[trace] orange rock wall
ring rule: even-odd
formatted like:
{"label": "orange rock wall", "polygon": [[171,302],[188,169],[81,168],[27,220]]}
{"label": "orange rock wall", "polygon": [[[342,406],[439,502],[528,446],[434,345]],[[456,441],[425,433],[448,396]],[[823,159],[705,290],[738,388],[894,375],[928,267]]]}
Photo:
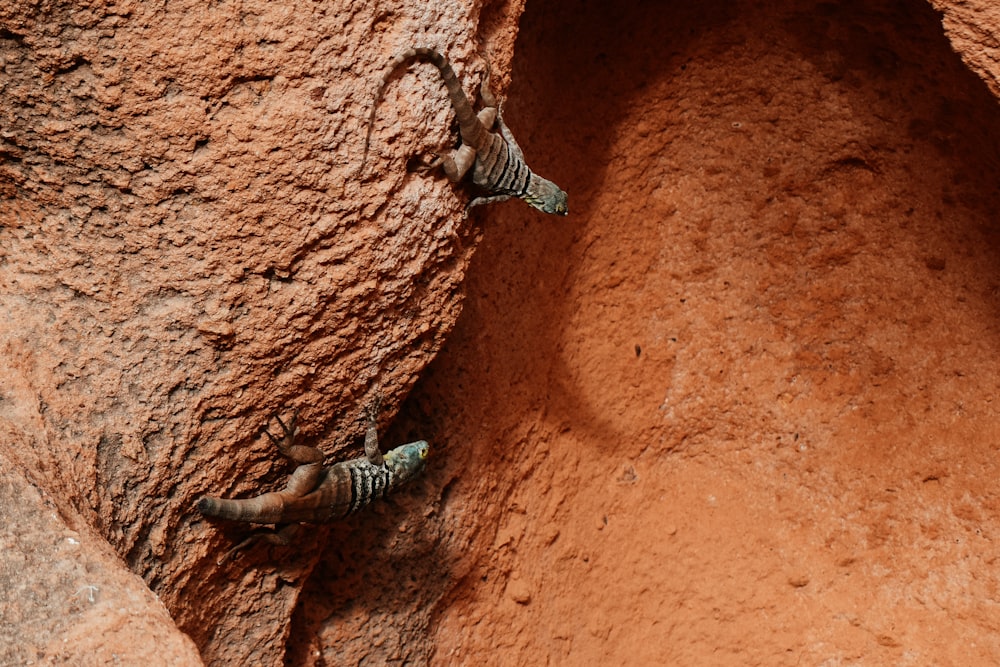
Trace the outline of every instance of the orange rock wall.
{"label": "orange rock wall", "polygon": [[[49,658],[96,664],[109,654],[147,661],[151,637],[170,664],[836,664],[992,664],[998,662],[997,494],[998,252],[995,185],[1000,143],[992,38],[1000,31],[987,3],[873,2],[540,3],[522,6],[229,3],[9,4],[0,9],[0,375],[0,583],[16,594],[1,611],[0,662]],[[336,458],[357,454],[361,404],[380,386],[388,397],[385,423],[416,382],[385,444],[426,437],[435,448],[427,476],[374,511],[310,533],[290,548],[259,545],[221,568],[215,560],[247,530],[200,520],[190,505],[202,492],[241,497],[283,484],[287,471],[260,430],[274,410],[298,407],[306,437]],[[486,50],[512,127],[533,166],[570,192],[570,217],[547,218],[516,201],[460,216],[468,191],[412,169],[411,158],[448,145],[451,114],[434,70],[417,65],[395,79],[379,111],[369,170],[357,174],[363,123],[378,74],[388,56],[416,42],[446,45],[469,91],[477,86]]]}
{"label": "orange rock wall", "polygon": [[[514,203],[492,210],[466,282],[468,296],[458,326],[404,408],[399,438],[420,431],[442,451],[424,484],[447,495],[422,523],[411,553],[425,565],[370,556],[382,541],[400,539],[366,525],[329,551],[307,590],[297,641],[310,642],[301,664],[335,664],[360,634],[374,663],[393,656],[383,646],[434,645],[430,664],[702,665],[901,664],[995,664],[999,659],[995,534],[1000,533],[998,490],[998,235],[996,189],[1000,111],[985,85],[955,55],[932,8],[918,3],[577,3],[528,6],[522,22],[506,114],[537,164],[571,192],[571,217],[541,220]],[[378,578],[386,571],[403,609],[358,599],[338,589],[340,577]]]}
{"label": "orange rock wall", "polygon": [[[394,4],[237,2],[124,2],[9,2],[0,7],[0,373],[0,461],[18,485],[34,487],[40,494],[32,511],[9,508],[11,524],[39,534],[38,512],[56,510],[69,530],[99,534],[121,559],[111,565],[140,575],[211,664],[280,663],[299,591],[315,563],[323,531],[312,533],[273,567],[266,552],[220,569],[217,558],[249,529],[203,521],[192,506],[199,495],[249,496],[284,483],[288,468],[261,431],[273,413],[298,409],[305,441],[320,444],[334,459],[356,455],[364,425],[361,409],[379,391],[385,396],[385,424],[455,323],[477,227],[460,217],[468,192],[408,168],[411,157],[449,146],[448,100],[436,72],[426,65],[399,75],[378,112],[368,169],[361,171],[362,140],[378,77],[390,57],[419,41],[445,49],[473,91],[482,69],[478,51],[489,48],[498,68],[496,84],[501,90],[520,4],[499,5],[483,13],[477,3]],[[47,632],[66,621],[67,608],[56,605],[20,628],[0,662],[21,662],[24,655],[50,657]],[[127,631],[108,649],[129,662],[130,651]],[[85,541],[77,565],[108,556]],[[0,571],[15,571],[22,561],[0,548]],[[105,586],[102,600],[114,600],[128,591]]]}

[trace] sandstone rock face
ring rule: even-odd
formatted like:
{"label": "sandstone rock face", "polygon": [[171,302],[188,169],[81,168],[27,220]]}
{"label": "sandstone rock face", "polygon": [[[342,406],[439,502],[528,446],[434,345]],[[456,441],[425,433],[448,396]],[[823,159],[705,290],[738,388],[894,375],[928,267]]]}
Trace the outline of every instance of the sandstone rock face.
{"label": "sandstone rock face", "polygon": [[[220,569],[215,561],[248,527],[224,531],[193,513],[194,499],[205,493],[243,497],[283,483],[288,470],[261,431],[275,411],[298,409],[304,438],[319,442],[334,459],[356,454],[364,404],[381,390],[390,417],[458,316],[461,282],[477,229],[459,215],[468,195],[436,175],[412,173],[407,160],[449,144],[451,112],[436,70],[416,68],[392,86],[378,118],[368,170],[360,174],[361,139],[378,76],[390,56],[418,42],[443,47],[474,91],[483,70],[478,51],[489,46],[502,84],[519,5],[482,17],[477,5],[458,3],[362,6],[357,3],[185,2],[158,4],[126,2],[5,3],[0,10],[0,189],[0,288],[4,305],[0,322],[0,460],[40,491],[69,525],[91,525],[167,605],[180,629],[192,637],[209,663],[279,663],[298,590],[315,563],[317,534],[266,567],[267,551]],[[43,630],[19,639],[48,659]]]}
{"label": "sandstone rock face", "polygon": [[[995,664],[1000,658],[994,537],[1000,531],[997,380],[999,368],[997,174],[1000,152],[994,43],[1000,24],[986,3],[859,2],[541,3],[527,8],[512,61],[521,5],[278,3],[7,3],[0,11],[0,581],[7,591],[0,662],[118,660],[174,664],[290,664]],[[385,444],[427,437],[434,450],[426,478],[371,512],[308,534],[291,547],[257,546],[221,567],[215,561],[247,528],[206,522],[191,510],[198,495],[248,496],[283,484],[288,470],[259,431],[276,410],[299,408],[304,437],[338,458],[358,454],[362,404],[381,386],[389,415],[417,382]],[[434,69],[419,65],[394,80],[379,111],[369,167],[358,174],[362,132],[378,74],[390,55],[417,42],[445,46],[471,92],[489,55],[498,89],[511,82],[504,114],[535,168],[570,192],[570,217],[550,219],[514,201],[461,217],[468,192],[413,169],[413,159],[449,144],[452,115]]]}
{"label": "sandstone rock face", "polygon": [[965,0],[961,2],[950,2],[939,0],[931,0],[931,4],[942,13],[942,22],[954,48],[973,71],[977,73],[986,83],[995,96],[1000,96],[1000,41],[997,37],[1000,30],[1000,7],[988,0]]}
{"label": "sandstone rock face", "polygon": [[45,499],[8,460],[0,460],[0,520],[3,526],[0,542],[4,557],[0,561],[0,589],[5,593],[0,615],[0,665],[57,664],[80,665],[105,665],[118,663],[190,665],[201,664],[195,644],[176,629],[166,609],[138,576],[127,571],[102,537],[83,524],[74,529],[57,513],[56,504]]}
{"label": "sandstone rock face", "polygon": [[[579,3],[528,6],[522,21],[506,113],[542,172],[548,172],[571,193],[571,216],[543,225],[514,205],[493,211],[467,278],[468,295],[459,324],[405,406],[397,438],[419,430],[442,450],[428,483],[447,491],[440,511],[423,520],[414,554],[434,567],[366,556],[389,538],[376,531],[369,548],[334,544],[309,584],[294,640],[331,663],[361,634],[380,647],[407,636],[434,643],[433,664],[617,664],[644,665],[995,664],[1000,657],[997,629],[998,437],[998,237],[996,189],[1000,111],[994,98],[952,51],[934,11],[919,3]],[[388,591],[356,603],[336,582],[384,573],[407,618],[387,610]],[[371,635],[361,619],[378,621]]]}

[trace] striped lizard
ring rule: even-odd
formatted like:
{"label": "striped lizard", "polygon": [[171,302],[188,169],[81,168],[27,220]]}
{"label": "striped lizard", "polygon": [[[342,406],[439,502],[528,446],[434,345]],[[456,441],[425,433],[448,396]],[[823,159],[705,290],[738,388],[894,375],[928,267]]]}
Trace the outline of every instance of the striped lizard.
{"label": "striped lizard", "polygon": [[267,524],[291,524],[275,530],[267,529],[258,531],[228,551],[218,563],[223,563],[235,552],[260,539],[279,545],[288,544],[301,523],[322,523],[348,516],[390,493],[419,474],[424,468],[429,447],[427,441],[417,441],[397,447],[383,455],[379,448],[377,432],[377,413],[381,400],[377,399],[366,409],[367,429],[365,440],[365,456],[337,463],[328,467],[323,467],[324,455],[318,448],[295,444],[297,414],[287,423],[274,416],[284,433],[280,438],[264,430],[283,455],[298,463],[284,490],[268,493],[249,499],[223,499],[205,496],[199,499],[196,507],[204,515],[228,520]]}
{"label": "striped lizard", "polygon": [[[421,58],[429,60],[439,70],[458,120],[462,144],[451,156],[439,156],[428,168],[441,166],[451,182],[459,182],[472,168],[472,181],[487,192],[489,196],[477,197],[468,204],[467,209],[477,205],[502,201],[515,197],[544,212],[562,215],[568,214],[567,194],[554,183],[532,172],[525,162],[522,151],[501,116],[500,108],[488,86],[488,72],[481,87],[481,96],[486,106],[476,114],[447,58],[433,48],[415,47],[400,54],[391,61],[377,91],[368,124],[361,169],[364,169],[377,108],[392,75],[400,66],[412,59]],[[500,134],[492,132],[495,125]]]}

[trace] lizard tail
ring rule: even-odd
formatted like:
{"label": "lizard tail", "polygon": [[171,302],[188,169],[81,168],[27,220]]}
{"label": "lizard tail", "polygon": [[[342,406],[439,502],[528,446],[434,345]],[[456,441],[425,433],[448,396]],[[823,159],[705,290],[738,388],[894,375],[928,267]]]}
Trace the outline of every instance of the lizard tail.
{"label": "lizard tail", "polygon": [[370,114],[366,133],[361,170],[363,172],[369,150],[371,134],[379,103],[394,72],[405,63],[416,58],[426,59],[436,66],[440,73],[459,121],[461,135],[464,143],[476,146],[482,145],[488,131],[479,121],[447,57],[435,49],[426,47],[415,47],[405,51],[393,58],[389,64],[378,88]]}
{"label": "lizard tail", "polygon": [[197,509],[204,515],[228,520],[258,523],[275,523],[281,520],[285,505],[283,495],[278,492],[272,492],[248,499],[223,499],[204,496],[197,501]]}

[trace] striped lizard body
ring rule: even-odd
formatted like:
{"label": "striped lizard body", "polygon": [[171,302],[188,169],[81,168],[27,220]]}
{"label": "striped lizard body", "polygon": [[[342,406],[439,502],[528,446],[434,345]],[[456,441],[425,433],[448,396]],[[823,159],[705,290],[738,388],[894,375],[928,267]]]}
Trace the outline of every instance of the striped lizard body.
{"label": "striped lizard body", "polygon": [[[417,58],[429,60],[439,70],[458,120],[462,144],[452,155],[439,157],[430,167],[441,165],[450,181],[458,182],[472,169],[472,181],[490,194],[472,200],[467,207],[515,198],[519,198],[543,212],[564,215],[568,212],[567,195],[554,183],[532,172],[525,162],[522,151],[501,116],[499,107],[488,87],[488,77],[482,82],[481,95],[486,106],[476,114],[447,58],[435,49],[416,47],[403,52],[391,61],[380,83],[370,115],[365,142],[362,170],[366,161],[377,108],[392,75],[404,63]],[[500,134],[491,131],[495,125]]]}
{"label": "striped lizard body", "polygon": [[323,453],[317,448],[293,444],[296,433],[295,418],[287,425],[276,417],[285,434],[279,438],[265,431],[282,453],[299,464],[283,490],[264,494],[248,499],[223,499],[205,496],[198,500],[197,508],[204,515],[228,520],[267,524],[293,524],[285,529],[260,531],[230,550],[223,559],[255,540],[261,539],[278,544],[287,544],[300,523],[322,523],[345,517],[386,496],[415,477],[424,469],[429,447],[427,441],[417,441],[394,448],[384,455],[379,450],[376,423],[377,402],[367,411],[368,425],[365,443],[365,456],[337,463],[328,467],[323,466]]}

